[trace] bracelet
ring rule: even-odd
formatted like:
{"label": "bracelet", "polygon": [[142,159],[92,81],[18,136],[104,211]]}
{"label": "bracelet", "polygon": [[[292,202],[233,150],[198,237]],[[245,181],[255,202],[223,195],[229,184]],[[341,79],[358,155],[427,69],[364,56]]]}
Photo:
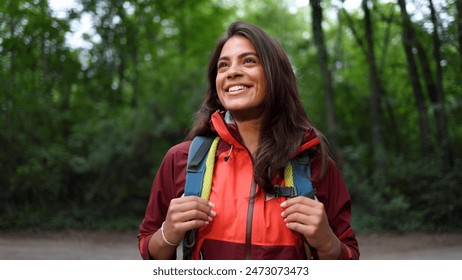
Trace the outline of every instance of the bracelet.
{"label": "bracelet", "polygon": [[180,244],[178,243],[173,243],[167,240],[164,234],[164,232],[163,227],[165,222],[163,222],[161,228],[161,234],[164,242],[171,246],[177,246]]}

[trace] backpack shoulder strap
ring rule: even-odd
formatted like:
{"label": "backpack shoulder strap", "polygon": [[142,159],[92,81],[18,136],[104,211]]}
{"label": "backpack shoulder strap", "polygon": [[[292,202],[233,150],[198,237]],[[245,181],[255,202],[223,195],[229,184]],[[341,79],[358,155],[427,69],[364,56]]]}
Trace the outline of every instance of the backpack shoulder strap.
{"label": "backpack shoulder strap", "polygon": [[293,182],[296,189],[297,193],[296,195],[301,196],[305,196],[314,199],[316,191],[313,187],[312,183],[311,172],[310,160],[307,152],[304,152],[299,156],[290,161],[291,163],[293,171]]}
{"label": "backpack shoulder strap", "polygon": [[302,195],[310,198],[315,199],[316,190],[312,184],[311,169],[310,160],[308,152],[308,149],[315,146],[320,144],[320,140],[317,136],[301,146],[299,150],[303,150],[298,156],[290,161],[290,164],[293,170],[293,179],[292,184],[295,188],[298,196]]}
{"label": "backpack shoulder strap", "polygon": [[[202,197],[208,199],[211,189],[211,179],[213,172],[216,149],[219,139],[219,137],[196,136],[193,140],[189,149],[187,164],[185,185],[184,192],[186,196],[190,195]],[[197,229],[195,230],[189,230],[185,235],[183,242],[183,259],[187,260],[191,259],[192,251],[195,245],[196,239]]]}
{"label": "backpack shoulder strap", "polygon": [[304,152],[298,156],[290,161],[287,165],[284,170],[284,176],[285,186],[273,186],[272,192],[276,197],[281,196],[288,197],[305,196],[314,199],[316,191],[313,187],[311,177],[311,169],[309,157],[307,153],[308,152]]}
{"label": "backpack shoulder strap", "polygon": [[204,136],[196,136],[192,141],[189,150],[187,163],[186,178],[184,193],[187,196],[191,195],[196,196],[201,196],[204,176],[206,165],[206,157],[208,153],[213,140],[213,138]]}
{"label": "backpack shoulder strap", "polygon": [[205,199],[209,199],[211,190],[214,167],[215,161],[216,151],[220,137],[211,137],[199,136],[194,138],[191,144],[188,156],[188,161],[186,173],[185,189],[184,192],[186,196],[192,195],[201,197]]}

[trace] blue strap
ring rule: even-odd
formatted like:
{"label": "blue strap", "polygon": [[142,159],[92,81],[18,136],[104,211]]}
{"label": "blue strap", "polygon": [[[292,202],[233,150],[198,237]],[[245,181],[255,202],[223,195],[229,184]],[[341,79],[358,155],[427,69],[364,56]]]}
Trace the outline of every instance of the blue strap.
{"label": "blue strap", "polygon": [[[206,160],[208,152],[213,141],[214,138],[202,136],[196,136],[193,140],[190,146],[188,155],[185,186],[184,191],[185,196],[196,196],[200,197],[202,192],[203,182],[206,166]],[[183,242],[183,259],[187,260],[191,259],[192,250],[195,245],[197,228],[196,230],[189,230],[185,235]]]}
{"label": "blue strap", "polygon": [[187,196],[193,195],[194,196],[201,196],[204,176],[206,164],[206,157],[212,142],[214,138],[203,136],[196,136],[193,140],[189,149],[187,164],[186,177],[184,193]]}
{"label": "blue strap", "polygon": [[313,187],[311,178],[311,174],[310,161],[308,155],[301,155],[291,161],[293,172],[293,179],[295,187],[297,192],[295,196],[306,196],[310,198],[314,199],[316,191]]}

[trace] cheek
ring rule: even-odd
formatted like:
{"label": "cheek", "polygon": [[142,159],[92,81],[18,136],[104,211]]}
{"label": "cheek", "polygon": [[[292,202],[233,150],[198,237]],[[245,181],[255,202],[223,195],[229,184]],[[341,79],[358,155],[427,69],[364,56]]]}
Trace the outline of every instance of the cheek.
{"label": "cheek", "polygon": [[220,86],[219,88],[218,84],[217,82],[216,89],[216,93],[218,100],[219,103],[222,104],[223,104],[223,93],[221,89],[220,91]]}
{"label": "cheek", "polygon": [[223,105],[223,96],[221,92],[219,91],[217,91],[217,95],[219,103],[222,105]]}
{"label": "cheek", "polygon": [[217,92],[220,92],[220,90],[222,87],[222,83],[223,79],[219,76],[221,75],[217,75],[215,82],[215,88]]}
{"label": "cheek", "polygon": [[263,100],[265,98],[266,94],[266,88],[264,84],[261,84],[258,89],[258,92],[259,98]]}
{"label": "cheek", "polygon": [[215,89],[220,100],[221,101],[222,101],[223,95],[223,83],[224,81],[221,75],[217,75],[215,83]]}
{"label": "cheek", "polygon": [[266,85],[266,81],[267,80],[263,79],[261,81],[261,87],[260,91],[261,89],[262,98],[265,98],[266,96],[266,92],[267,90]]}

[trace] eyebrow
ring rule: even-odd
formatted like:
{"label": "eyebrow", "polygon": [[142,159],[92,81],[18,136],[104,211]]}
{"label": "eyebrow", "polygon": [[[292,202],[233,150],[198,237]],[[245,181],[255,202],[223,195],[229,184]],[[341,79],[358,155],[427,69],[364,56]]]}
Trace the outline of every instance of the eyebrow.
{"label": "eyebrow", "polygon": [[[241,53],[238,57],[239,58],[241,58],[251,55],[258,57],[257,53],[253,52],[243,52],[245,53]],[[218,61],[225,60],[229,60],[231,59],[227,56],[223,56],[219,58]]]}

